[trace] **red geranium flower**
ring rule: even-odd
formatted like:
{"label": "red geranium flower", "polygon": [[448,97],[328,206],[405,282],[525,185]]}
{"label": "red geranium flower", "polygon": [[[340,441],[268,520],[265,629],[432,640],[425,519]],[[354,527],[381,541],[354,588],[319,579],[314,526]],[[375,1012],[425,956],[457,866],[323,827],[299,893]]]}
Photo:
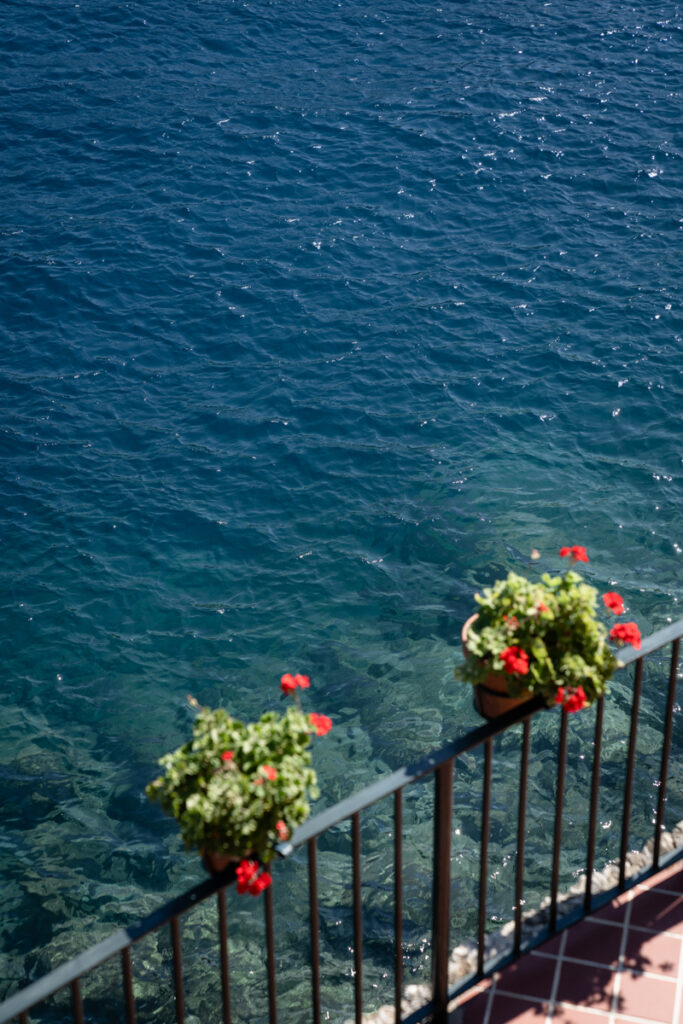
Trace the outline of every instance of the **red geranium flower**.
{"label": "red geranium flower", "polygon": [[609,634],[610,638],[624,643],[631,644],[636,649],[641,649],[641,635],[637,625],[632,621],[627,623],[618,623],[613,626]]}
{"label": "red geranium flower", "polygon": [[566,711],[570,713],[578,711],[587,705],[587,699],[584,691],[582,687],[578,686],[574,691],[566,691],[563,687],[559,687],[556,692],[555,703],[563,705]]}
{"label": "red geranium flower", "polygon": [[524,675],[528,673],[529,667],[529,657],[522,649],[517,646],[512,646],[505,649],[499,656],[504,663],[504,670],[510,674],[519,674]]}
{"label": "red geranium flower", "polygon": [[540,612],[549,612],[550,610],[541,600],[537,605],[537,610]]}
{"label": "red geranium flower", "polygon": [[309,721],[314,728],[317,736],[322,736],[327,734],[332,728],[332,722],[329,717],[321,714],[311,713],[309,716]]}
{"label": "red geranium flower", "polygon": [[290,835],[290,831],[286,824],[283,820],[279,820],[276,824],[276,830],[280,839],[284,840],[288,839]]}
{"label": "red geranium flower", "polygon": [[578,686],[567,698],[564,702],[564,707],[568,713],[577,712],[586,706],[587,700],[585,693],[582,687]]}
{"label": "red geranium flower", "polygon": [[565,557],[570,556],[573,563],[579,561],[588,563],[589,561],[585,547],[575,545],[571,547],[564,547],[560,549],[560,557]]}
{"label": "red geranium flower", "polygon": [[238,866],[236,870],[237,888],[238,893],[241,894],[248,892],[252,895],[257,895],[272,883],[272,877],[267,871],[263,871],[259,876],[258,873],[259,867],[258,862],[244,859]]}
{"label": "red geranium flower", "polygon": [[246,860],[241,861],[236,870],[237,890],[239,894],[243,894],[248,891],[251,882],[258,870],[258,863],[254,861]]}
{"label": "red geranium flower", "polygon": [[249,884],[248,890],[251,895],[255,896],[270,886],[272,882],[272,876],[265,870]]}
{"label": "red geranium flower", "polygon": [[276,769],[269,765],[262,765],[261,769],[270,781],[274,781],[277,777],[277,773]]}
{"label": "red geranium flower", "polygon": [[609,609],[616,615],[621,615],[624,611],[624,604],[623,599],[617,592],[606,592],[602,597],[604,604]]}
{"label": "red geranium flower", "polygon": [[288,672],[281,677],[281,689],[286,694],[292,693],[297,687],[304,689],[310,687],[310,677],[300,674],[293,676]]}
{"label": "red geranium flower", "polygon": [[221,759],[226,762],[231,762],[234,758],[234,752],[230,750],[226,750],[221,755]]}
{"label": "red geranium flower", "polygon": [[288,694],[292,692],[298,687],[295,678],[291,674],[288,673],[281,676],[281,688],[284,693]]}

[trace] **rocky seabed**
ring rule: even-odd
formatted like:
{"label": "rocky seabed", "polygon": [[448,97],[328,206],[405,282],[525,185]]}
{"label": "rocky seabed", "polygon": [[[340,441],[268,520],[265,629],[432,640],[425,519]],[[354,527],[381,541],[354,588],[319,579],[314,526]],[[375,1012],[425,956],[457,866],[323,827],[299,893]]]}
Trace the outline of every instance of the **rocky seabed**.
{"label": "rocky seabed", "polygon": [[[477,948],[475,941],[467,940],[462,942],[452,950],[449,961],[449,985],[452,986],[476,970]],[[513,948],[514,922],[510,921],[498,931],[485,937],[485,960],[511,953]],[[526,912],[523,916],[524,940],[540,937],[548,926],[549,918],[550,897],[546,897],[538,909]],[[425,1005],[431,998],[431,986],[427,984],[413,984],[405,986],[402,1002],[402,1017],[407,1016]],[[558,897],[558,918],[582,905],[587,877],[582,874],[568,891]],[[619,877],[618,860],[610,861],[602,870],[593,872],[592,894],[609,891],[617,885]],[[630,851],[626,858],[626,876],[631,877],[645,871],[652,863],[653,840],[651,838],[641,851]],[[683,820],[670,831],[662,832],[660,844],[660,853],[665,854],[683,846]],[[384,1005],[375,1011],[362,1015],[363,1024],[395,1024],[395,1009],[393,1005]],[[346,1024],[354,1024],[350,1019]],[[456,1007],[454,1002],[449,1009]]]}

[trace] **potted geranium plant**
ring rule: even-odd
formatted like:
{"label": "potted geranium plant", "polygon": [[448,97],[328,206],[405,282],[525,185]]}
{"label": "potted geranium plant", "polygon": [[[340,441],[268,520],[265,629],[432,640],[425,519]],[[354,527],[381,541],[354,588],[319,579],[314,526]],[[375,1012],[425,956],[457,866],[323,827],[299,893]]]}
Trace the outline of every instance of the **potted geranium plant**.
{"label": "potted geranium plant", "polygon": [[310,687],[308,676],[286,673],[281,679],[281,690],[295,700],[283,714],[268,710],[258,721],[245,723],[230,716],[226,710],[202,708],[193,697],[187,698],[198,711],[191,740],[158,761],[166,772],[146,787],[148,798],[159,801],[164,812],[177,819],[186,848],[197,846],[209,871],[223,871],[231,862],[236,863],[237,891],[257,894],[271,883],[270,873],[259,870],[272,859],[276,842],[288,839],[293,829],[304,821],[310,813],[309,800],[318,796],[316,773],[311,766],[311,735],[325,735],[333,725],[326,715],[303,712],[298,691]]}
{"label": "potted geranium plant", "polygon": [[[608,644],[608,639],[641,647],[640,631],[635,623],[616,623],[609,632],[598,616],[598,591],[571,568],[562,575],[543,574],[537,583],[513,572],[475,597],[480,610],[463,625],[462,638],[465,661],[456,671],[456,676],[475,685],[475,705],[484,718],[493,718],[539,694],[549,705],[560,704],[570,713],[588,706],[606,690],[607,682],[619,664]],[[604,607],[617,616],[624,613],[623,598],[611,590],[601,596]],[[560,549],[560,557],[568,557],[572,564],[589,561],[585,548],[576,545]]]}

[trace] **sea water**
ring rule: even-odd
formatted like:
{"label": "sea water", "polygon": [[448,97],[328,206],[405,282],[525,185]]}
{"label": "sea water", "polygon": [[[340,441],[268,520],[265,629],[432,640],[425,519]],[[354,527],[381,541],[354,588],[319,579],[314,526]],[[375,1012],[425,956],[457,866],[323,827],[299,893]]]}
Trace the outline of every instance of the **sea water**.
{"label": "sea water", "polygon": [[[531,547],[541,550],[540,569],[557,569],[560,545],[585,544],[591,558],[584,575],[600,589],[618,589],[644,635],[679,617],[681,552],[681,269],[681,10],[675,3],[541,2],[334,3],[5,0],[0,21],[1,446],[2,714],[0,718],[0,997],[200,879],[199,861],[182,852],[176,829],[142,795],[159,755],[186,739],[193,719],[185,694],[247,717],[281,706],[277,680],[284,670],[311,675],[308,707],[332,716],[334,730],[314,747],[325,805],[474,726],[470,692],[453,682],[461,622],[473,611],[473,593],[511,569],[527,571]],[[323,851],[322,922],[326,1013],[341,1021],[353,1003],[348,834],[341,831]],[[392,829],[388,807],[364,821],[367,1006],[391,996],[391,859],[380,845]],[[406,808],[406,979],[428,975],[430,792],[419,788]],[[458,765],[454,834],[453,934],[472,933],[478,856],[480,759]],[[510,917],[517,738],[497,750],[488,927]],[[539,898],[547,884],[553,784],[555,715],[539,726],[532,784],[529,884]],[[633,846],[650,835],[665,672],[648,673]],[[574,793],[590,771],[591,713],[572,723],[563,882],[573,881],[583,856],[585,807]],[[305,948],[291,936],[305,910],[304,872],[284,868],[279,881],[277,941],[291,989],[306,999]],[[262,1020],[260,910],[242,901],[234,905],[234,957],[251,981],[236,1012]],[[136,962],[137,996],[172,1013],[164,936],[148,942]],[[185,925],[190,1011],[205,1021],[211,984],[196,962],[212,930],[203,920]],[[615,682],[605,755],[608,783],[622,766],[630,676]],[[618,848],[618,786],[602,794],[599,846],[602,862]],[[674,759],[669,825],[683,814],[675,799],[681,771]]]}

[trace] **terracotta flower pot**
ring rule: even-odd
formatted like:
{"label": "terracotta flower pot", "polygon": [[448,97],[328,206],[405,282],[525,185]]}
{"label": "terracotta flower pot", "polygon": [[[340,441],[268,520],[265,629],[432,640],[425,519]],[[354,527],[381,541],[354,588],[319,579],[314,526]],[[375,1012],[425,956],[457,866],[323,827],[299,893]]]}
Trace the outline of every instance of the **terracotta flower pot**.
{"label": "terracotta flower pot", "polygon": [[[508,673],[491,671],[487,676],[484,682],[474,685],[474,702],[477,712],[487,720],[494,719],[534,698],[530,690],[525,689],[516,697],[511,696],[508,691],[508,685],[511,678],[516,678]],[[461,633],[462,647],[466,658],[470,655],[467,646],[467,635],[470,628],[478,618],[478,613],[474,613],[464,624]]]}
{"label": "terracotta flower pot", "polygon": [[200,854],[204,868],[212,875],[216,875],[225,871],[231,864],[235,869],[243,859],[248,859],[252,854],[247,854],[243,857],[234,856],[221,853],[212,852],[204,850],[200,850]]}

